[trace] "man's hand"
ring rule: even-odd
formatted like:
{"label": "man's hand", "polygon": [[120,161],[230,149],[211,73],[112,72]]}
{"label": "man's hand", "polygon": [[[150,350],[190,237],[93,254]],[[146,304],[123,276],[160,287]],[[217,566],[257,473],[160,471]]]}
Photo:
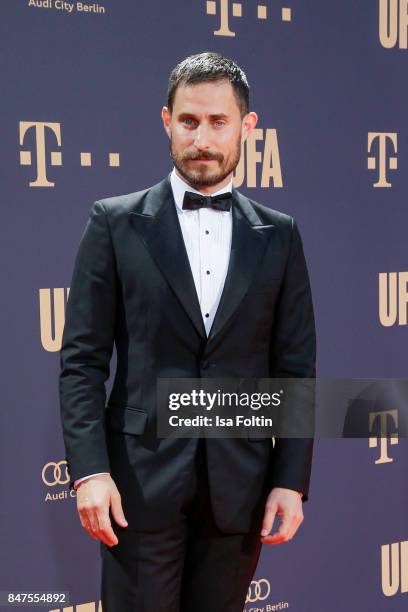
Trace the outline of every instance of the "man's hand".
{"label": "man's hand", "polygon": [[[267,498],[264,517],[261,534],[261,542],[267,544],[279,544],[291,540],[300,525],[303,521],[302,498],[302,493],[291,489],[277,487],[272,489]],[[272,534],[268,535],[272,528],[274,521],[276,515],[282,517],[279,529]]]}
{"label": "man's hand", "polygon": [[118,540],[112,528],[109,513],[109,507],[111,507],[113,517],[118,525],[126,528],[128,524],[124,515],[121,503],[121,497],[115,483],[109,474],[104,474],[91,477],[78,485],[77,492],[77,507],[82,526],[96,540],[100,540],[108,546],[112,546],[118,544]]}

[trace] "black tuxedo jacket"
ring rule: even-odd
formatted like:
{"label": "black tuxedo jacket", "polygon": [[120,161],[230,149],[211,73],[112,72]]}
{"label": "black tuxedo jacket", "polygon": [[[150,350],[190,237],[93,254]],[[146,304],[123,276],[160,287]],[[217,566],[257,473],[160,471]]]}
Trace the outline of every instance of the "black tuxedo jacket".
{"label": "black tuxedo jacket", "polygon": [[[94,202],[76,257],[68,300],[60,359],[61,368],[59,382],[61,418],[71,488],[75,479],[96,472],[110,472],[119,489],[129,528],[156,531],[174,521],[191,472],[198,439],[156,437],[156,378],[198,378],[315,377],[315,327],[309,279],[298,228],[293,218],[250,200],[233,187],[231,256],[221,300],[210,333],[207,337],[176,210],[169,175],[153,187],[137,192]],[[218,527],[226,533],[247,533],[263,509],[268,491],[275,486],[298,490],[308,497],[313,441],[305,439],[277,439],[274,448],[271,438],[206,439],[209,480],[213,511]],[[117,351],[117,369],[107,403],[105,387],[114,343]]]}

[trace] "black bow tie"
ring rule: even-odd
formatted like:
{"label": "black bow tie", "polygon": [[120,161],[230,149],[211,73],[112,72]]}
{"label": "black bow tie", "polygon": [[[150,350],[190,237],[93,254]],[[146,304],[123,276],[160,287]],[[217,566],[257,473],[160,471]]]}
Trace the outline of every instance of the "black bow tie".
{"label": "black bow tie", "polygon": [[214,196],[206,196],[193,192],[185,191],[184,195],[182,208],[189,210],[196,210],[203,207],[210,208],[221,211],[229,211],[232,203],[232,197],[231,192],[227,192]]}

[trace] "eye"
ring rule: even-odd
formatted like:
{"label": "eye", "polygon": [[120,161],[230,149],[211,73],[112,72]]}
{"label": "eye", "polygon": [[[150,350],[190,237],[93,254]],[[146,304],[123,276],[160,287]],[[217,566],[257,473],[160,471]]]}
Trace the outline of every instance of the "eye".
{"label": "eye", "polygon": [[225,125],[225,122],[222,120],[217,120],[213,123],[216,125],[221,126]]}
{"label": "eye", "polygon": [[184,123],[191,126],[191,125],[195,123],[195,120],[191,118],[186,118],[183,120],[183,124]]}

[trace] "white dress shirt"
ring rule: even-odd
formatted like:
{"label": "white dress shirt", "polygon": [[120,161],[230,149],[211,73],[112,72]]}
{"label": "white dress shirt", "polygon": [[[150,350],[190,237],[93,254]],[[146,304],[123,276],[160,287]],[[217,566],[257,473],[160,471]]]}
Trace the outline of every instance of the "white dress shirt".
{"label": "white dress shirt", "polygon": [[[232,232],[232,211],[220,211],[209,208],[201,208],[197,210],[183,210],[182,206],[185,190],[197,193],[203,193],[191,187],[176,174],[174,167],[170,177],[179,220],[186,248],[205,327],[208,337],[218,306],[223,288],[229,261]],[[230,183],[210,195],[215,195],[232,191],[232,178]]]}
{"label": "white dress shirt", "polygon": [[[191,269],[206,332],[208,336],[218,307],[224,285],[229,262],[232,234],[232,210],[226,211],[221,211],[209,208],[201,208],[197,210],[183,210],[182,206],[185,190],[208,195],[193,188],[177,175],[174,166],[170,176],[171,185],[179,221]],[[232,191],[232,178],[227,185],[210,195],[215,195]],[[103,472],[86,476],[75,481],[74,485],[75,489],[79,483],[93,476],[107,473]]]}

